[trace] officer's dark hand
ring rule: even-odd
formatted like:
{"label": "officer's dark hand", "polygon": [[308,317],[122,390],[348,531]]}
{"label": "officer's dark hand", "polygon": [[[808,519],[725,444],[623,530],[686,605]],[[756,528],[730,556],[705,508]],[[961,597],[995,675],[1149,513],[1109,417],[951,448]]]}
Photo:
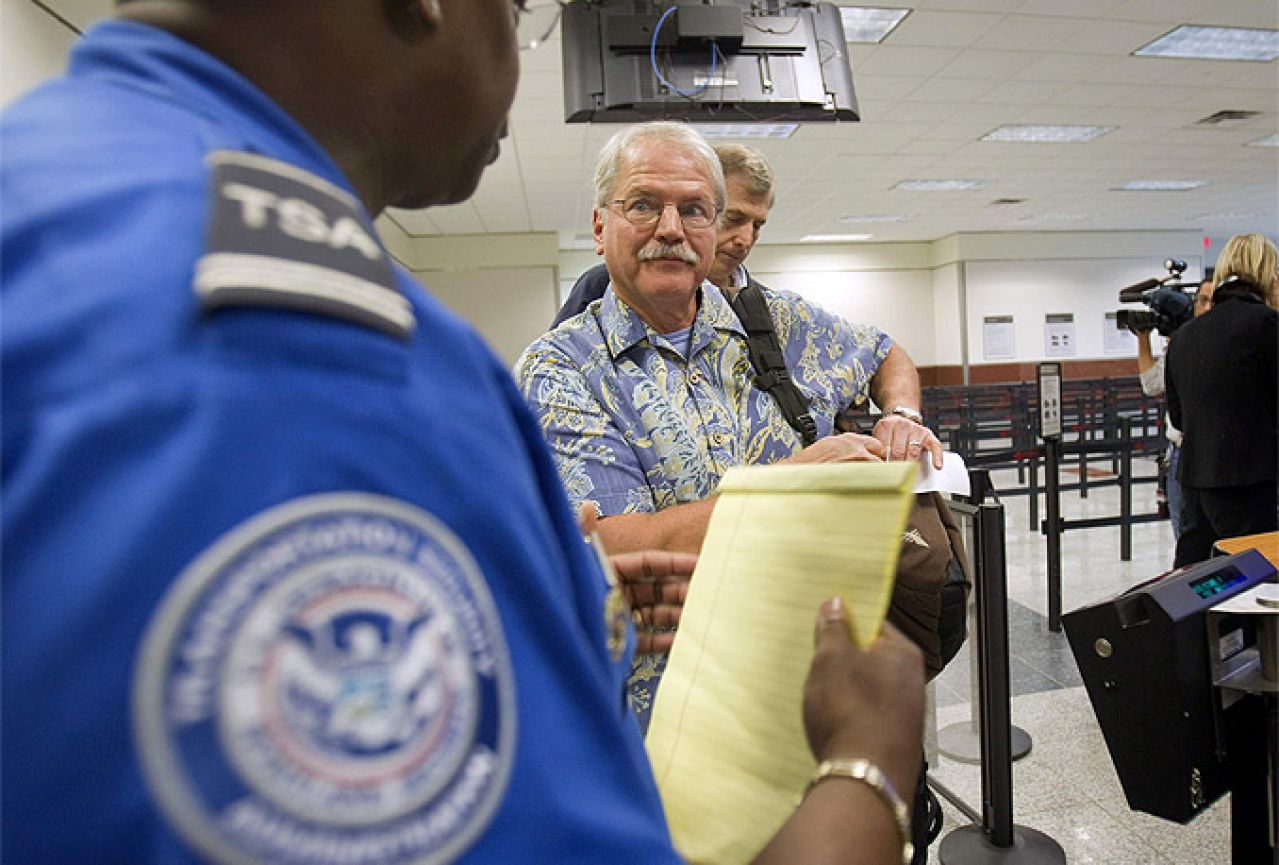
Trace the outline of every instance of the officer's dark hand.
{"label": "officer's dark hand", "polygon": [[804,689],[803,712],[809,746],[817,760],[866,758],[887,773],[898,791],[913,791],[920,765],[925,697],[925,681],[922,652],[898,630],[885,621],[879,635],[864,652],[854,644],[846,610],[836,597],[823,603],[817,619],[814,657]]}
{"label": "officer's dark hand", "polygon": [[666,653],[670,651],[688,591],[689,582],[697,561],[695,554],[649,550],[611,556],[610,561],[630,607],[637,634],[637,653]]}

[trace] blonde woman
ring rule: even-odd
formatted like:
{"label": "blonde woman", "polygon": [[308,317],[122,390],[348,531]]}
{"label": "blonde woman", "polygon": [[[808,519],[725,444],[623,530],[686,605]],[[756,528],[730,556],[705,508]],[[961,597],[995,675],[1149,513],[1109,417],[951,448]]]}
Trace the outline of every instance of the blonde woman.
{"label": "blonde woman", "polygon": [[1166,385],[1170,419],[1183,433],[1178,479],[1182,488],[1181,531],[1174,565],[1179,566],[1207,559],[1216,540],[1279,529],[1279,382],[1277,378],[1279,327],[1279,313],[1269,305],[1279,288],[1279,256],[1273,243],[1260,234],[1231,237],[1220,256],[1215,269],[1216,285],[1210,310],[1181,328],[1169,343]]}

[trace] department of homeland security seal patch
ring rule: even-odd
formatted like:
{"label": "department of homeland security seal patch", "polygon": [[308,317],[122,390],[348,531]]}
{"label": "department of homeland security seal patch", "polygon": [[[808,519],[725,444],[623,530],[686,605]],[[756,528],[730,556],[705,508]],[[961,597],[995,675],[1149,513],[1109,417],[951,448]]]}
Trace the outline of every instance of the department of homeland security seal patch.
{"label": "department of homeland security seal patch", "polygon": [[505,790],[513,756],[516,718],[511,664],[495,606],[475,562],[455,534],[430,515],[402,502],[360,493],[302,498],[261,514],[219,540],[182,573],[152,620],[138,663],[133,694],[136,742],[147,780],[160,807],[187,840],[216,862],[327,865],[433,865],[454,860],[485,829]]}

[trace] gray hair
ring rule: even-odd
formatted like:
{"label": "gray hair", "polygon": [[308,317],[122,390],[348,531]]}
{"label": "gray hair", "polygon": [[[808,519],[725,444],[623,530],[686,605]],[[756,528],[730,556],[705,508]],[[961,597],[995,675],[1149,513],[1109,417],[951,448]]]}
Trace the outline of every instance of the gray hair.
{"label": "gray hair", "polygon": [[765,200],[770,209],[774,202],[774,180],[771,168],[762,153],[744,145],[733,143],[717,143],[713,148],[719,159],[725,175],[741,177],[745,181],[746,191],[751,197]]}
{"label": "gray hair", "polygon": [[703,164],[712,183],[717,211],[723,212],[726,200],[724,175],[718,156],[701,134],[685,123],[672,121],[655,121],[629,126],[614,134],[601,151],[594,174],[595,203],[602,215],[606,210],[623,160],[639,142],[650,140],[660,141],[688,151]]}

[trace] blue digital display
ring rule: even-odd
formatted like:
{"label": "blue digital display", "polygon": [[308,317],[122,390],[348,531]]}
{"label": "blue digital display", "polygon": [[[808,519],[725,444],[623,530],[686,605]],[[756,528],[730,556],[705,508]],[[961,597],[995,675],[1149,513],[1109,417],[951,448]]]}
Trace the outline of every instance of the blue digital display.
{"label": "blue digital display", "polygon": [[1194,590],[1199,597],[1203,599],[1211,598],[1225,591],[1246,581],[1246,575],[1232,568],[1231,571],[1210,575],[1188,583],[1189,587]]}

